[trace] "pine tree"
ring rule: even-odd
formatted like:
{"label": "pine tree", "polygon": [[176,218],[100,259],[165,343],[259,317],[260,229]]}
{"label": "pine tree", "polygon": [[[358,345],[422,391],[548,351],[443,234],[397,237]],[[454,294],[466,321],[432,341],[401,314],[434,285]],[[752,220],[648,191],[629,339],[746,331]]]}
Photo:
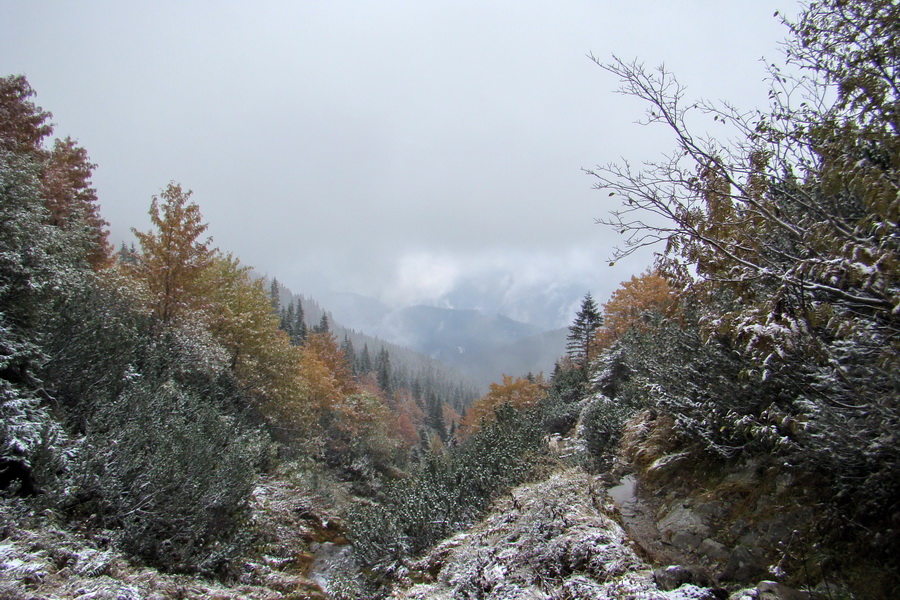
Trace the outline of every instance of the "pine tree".
{"label": "pine tree", "polygon": [[321,318],[319,324],[313,327],[313,333],[317,334],[321,334],[330,333],[331,329],[330,324],[327,313],[323,313]]}
{"label": "pine tree", "polygon": [[294,322],[291,341],[295,345],[299,346],[304,344],[308,336],[308,332],[305,320],[305,316],[302,301],[298,299],[296,306],[294,317]]}
{"label": "pine tree", "polygon": [[436,432],[442,441],[446,442],[448,438],[447,433],[446,425],[443,412],[443,404],[438,397],[433,394],[429,394],[427,398],[426,407],[426,424]]}
{"label": "pine tree", "polygon": [[367,344],[364,344],[364,347],[358,358],[359,364],[357,370],[360,374],[366,374],[372,372],[373,369],[371,357]]}
{"label": "pine tree", "polygon": [[280,285],[277,278],[273,278],[270,287],[270,297],[272,309],[275,314],[280,314],[280,308],[281,304],[280,299]]}
{"label": "pine tree", "polygon": [[383,345],[376,359],[376,372],[377,382],[379,386],[389,398],[393,396],[393,385],[391,369],[390,357],[387,350]]}
{"label": "pine tree", "polygon": [[596,332],[603,325],[603,318],[590,293],[587,293],[573,323],[569,328],[567,353],[571,360],[584,371],[586,371],[592,358],[593,344]]}
{"label": "pine tree", "polygon": [[345,354],[347,363],[350,367],[353,375],[358,375],[356,353],[352,342],[350,339],[348,334],[345,334],[344,340],[341,344],[341,348]]}
{"label": "pine tree", "polygon": [[289,338],[293,339],[294,333],[293,329],[295,320],[295,306],[293,301],[291,301],[286,308],[282,308],[280,328],[288,334]]}

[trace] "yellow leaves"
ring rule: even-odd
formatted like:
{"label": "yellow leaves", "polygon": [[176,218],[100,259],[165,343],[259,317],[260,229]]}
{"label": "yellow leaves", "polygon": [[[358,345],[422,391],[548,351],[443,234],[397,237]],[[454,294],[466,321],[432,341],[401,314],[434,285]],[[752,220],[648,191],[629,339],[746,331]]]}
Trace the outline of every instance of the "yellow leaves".
{"label": "yellow leaves", "polygon": [[269,297],[259,280],[252,280],[248,269],[230,255],[212,257],[204,273],[201,288],[206,291],[203,301],[207,325],[214,337],[228,352],[232,370],[242,388],[258,403],[258,407],[271,423],[297,431],[303,431],[308,427],[313,415],[308,399],[308,386],[302,372],[300,350],[291,345],[286,335],[278,329],[278,320],[272,312]]}
{"label": "yellow leaves", "polygon": [[318,413],[328,410],[337,405],[343,400],[344,396],[342,392],[340,383],[327,364],[326,359],[312,348],[306,347],[301,352],[299,364],[300,375],[304,383],[306,400],[312,409]]}
{"label": "yellow leaves", "polygon": [[346,395],[358,392],[358,386],[353,377],[344,352],[339,346],[333,334],[329,332],[323,332],[309,335],[303,350],[304,354],[314,355],[328,370],[334,380],[334,384],[340,393]]}

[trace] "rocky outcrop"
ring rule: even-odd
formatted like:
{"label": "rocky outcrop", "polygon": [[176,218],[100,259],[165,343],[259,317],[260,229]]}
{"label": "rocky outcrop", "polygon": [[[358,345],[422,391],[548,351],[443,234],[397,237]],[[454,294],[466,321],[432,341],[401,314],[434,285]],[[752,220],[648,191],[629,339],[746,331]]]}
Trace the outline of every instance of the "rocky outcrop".
{"label": "rocky outcrop", "polygon": [[714,599],[717,592],[690,582],[667,581],[660,587],[652,568],[637,555],[626,533],[611,516],[616,510],[599,479],[574,469],[558,472],[544,481],[519,487],[497,503],[489,516],[473,529],[450,538],[411,566],[392,597],[399,599],[436,599],[481,598],[486,600],[572,598],[622,598],[632,596],[659,599]]}
{"label": "rocky outcrop", "polygon": [[[841,584],[827,569],[812,569],[800,559],[816,540],[814,503],[815,481],[801,480],[788,464],[755,457],[743,460],[722,461],[691,450],[688,442],[675,443],[677,436],[671,421],[647,411],[634,417],[626,425],[614,470],[610,475],[611,484],[620,479],[634,483],[628,502],[619,504],[618,518],[644,559],[657,566],[657,582],[662,588],[680,580],[731,589],[751,585],[735,596],[745,599],[817,598],[833,596]],[[801,593],[784,583],[808,590]]]}

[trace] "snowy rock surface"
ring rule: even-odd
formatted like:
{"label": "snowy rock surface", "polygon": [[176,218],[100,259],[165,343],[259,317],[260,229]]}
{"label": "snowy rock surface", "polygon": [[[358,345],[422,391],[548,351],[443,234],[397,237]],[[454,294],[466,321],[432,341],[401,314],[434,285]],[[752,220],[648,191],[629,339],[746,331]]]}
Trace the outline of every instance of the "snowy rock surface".
{"label": "snowy rock surface", "polygon": [[450,538],[412,566],[407,580],[392,596],[397,599],[459,599],[476,598],[488,600],[586,598],[598,599],[636,597],[649,600],[713,599],[713,591],[688,584],[669,591],[660,590],[655,583],[653,570],[636,555],[624,531],[610,516],[615,509],[599,481],[575,469],[556,473],[544,481],[519,487],[497,502],[491,514],[475,528]]}

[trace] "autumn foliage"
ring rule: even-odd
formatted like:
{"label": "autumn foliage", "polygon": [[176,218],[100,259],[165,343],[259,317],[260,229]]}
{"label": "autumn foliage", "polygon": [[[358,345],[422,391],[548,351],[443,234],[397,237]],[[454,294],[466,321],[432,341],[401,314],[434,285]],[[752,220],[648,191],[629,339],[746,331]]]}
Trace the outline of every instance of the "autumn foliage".
{"label": "autumn foliage", "polygon": [[495,419],[495,410],[501,406],[505,405],[518,409],[528,408],[536,404],[546,393],[547,385],[542,376],[534,377],[515,377],[503,374],[501,383],[491,383],[487,394],[474,402],[468,409],[462,422],[461,433],[462,438],[470,436]]}
{"label": "autumn foliage", "polygon": [[652,313],[663,315],[675,304],[675,296],[667,279],[656,271],[649,271],[637,276],[632,276],[630,280],[623,282],[619,288],[612,293],[610,300],[603,305],[604,324],[597,332],[595,342],[599,350],[607,349],[634,327],[639,333],[646,333],[651,327]]}

